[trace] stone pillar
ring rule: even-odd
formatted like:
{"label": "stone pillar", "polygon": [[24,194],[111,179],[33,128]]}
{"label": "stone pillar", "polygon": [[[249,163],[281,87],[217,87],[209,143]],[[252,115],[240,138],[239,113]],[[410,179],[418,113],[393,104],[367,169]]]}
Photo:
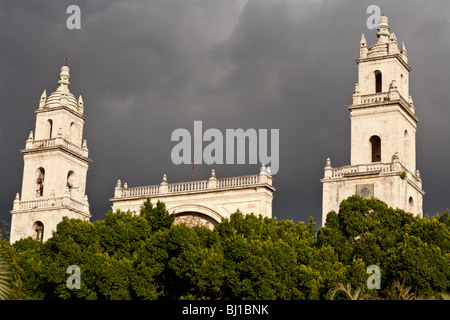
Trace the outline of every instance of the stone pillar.
{"label": "stone pillar", "polygon": [[395,80],[392,80],[392,81],[389,88],[389,96],[390,100],[398,100],[400,96],[399,94],[397,85]]}
{"label": "stone pillar", "polygon": [[66,187],[65,192],[63,196],[62,204],[65,206],[68,206],[70,203],[70,192],[69,187]]}
{"label": "stone pillar", "polygon": [[169,191],[168,188],[167,177],[165,173],[163,176],[163,179],[160,185],[160,190],[159,190],[161,194],[169,193],[167,192]]}
{"label": "stone pillar", "polygon": [[89,206],[88,197],[86,194],[84,197],[84,205],[85,205],[83,209],[84,212],[89,212]]}
{"label": "stone pillar", "polygon": [[395,152],[395,153],[392,158],[393,167],[393,171],[395,172],[399,172],[402,171],[401,164],[399,158],[398,152]]}
{"label": "stone pillar", "polygon": [[269,185],[273,185],[272,184],[273,179],[271,173],[271,169],[269,165],[266,169],[267,178],[267,182]]}
{"label": "stone pillar", "polygon": [[82,154],[84,157],[88,157],[88,154],[87,141],[88,140],[84,139],[82,145]]}
{"label": "stone pillar", "polygon": [[13,210],[19,210],[20,198],[20,194],[18,193],[17,192],[14,200],[13,203]]}
{"label": "stone pillar", "polygon": [[127,190],[128,188],[127,182],[125,182],[122,190],[122,196],[126,197],[127,196],[129,195],[129,191]]}
{"label": "stone pillar", "polygon": [[26,142],[26,149],[30,149],[33,148],[33,143],[34,139],[33,135],[33,131],[30,131],[29,136]]}
{"label": "stone pillar", "polygon": [[114,190],[114,198],[117,198],[122,197],[122,190],[121,181],[120,178],[117,182],[116,186]]}
{"label": "stone pillar", "polygon": [[361,100],[359,84],[357,82],[354,87],[354,92],[352,96],[352,104],[354,105],[361,104]]}
{"label": "stone pillar", "polygon": [[212,169],[210,178],[208,179],[208,183],[207,188],[209,189],[216,188],[217,186],[217,180],[215,175],[215,171],[216,170]]}
{"label": "stone pillar", "polygon": [[324,178],[331,178],[332,176],[332,170],[330,158],[327,158],[326,163],[324,169]]}
{"label": "stone pillar", "polygon": [[55,145],[62,145],[64,146],[62,134],[62,128],[59,128],[55,141]]}
{"label": "stone pillar", "polygon": [[50,197],[48,201],[48,205],[52,207],[54,205],[55,201],[55,192],[52,188],[51,194],[50,192]]}
{"label": "stone pillar", "polygon": [[260,169],[259,178],[259,183],[268,183],[268,176],[265,165],[263,164],[262,164]]}

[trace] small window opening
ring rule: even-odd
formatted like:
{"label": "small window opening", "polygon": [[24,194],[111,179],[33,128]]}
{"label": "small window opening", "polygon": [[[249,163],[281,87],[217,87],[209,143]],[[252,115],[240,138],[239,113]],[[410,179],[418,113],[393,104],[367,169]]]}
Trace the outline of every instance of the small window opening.
{"label": "small window opening", "polygon": [[409,207],[409,210],[408,211],[412,213],[414,208],[414,202],[412,197],[409,197],[408,203]]}
{"label": "small window opening", "polygon": [[376,91],[374,92],[378,93],[382,92],[382,73],[378,70],[376,72],[375,70],[375,75],[376,89],[375,87]]}
{"label": "small window opening", "polygon": [[44,188],[45,172],[45,171],[42,167],[37,170],[37,177],[36,181],[37,187],[36,189],[37,197],[43,197]]}
{"label": "small window opening", "polygon": [[38,221],[34,223],[35,239],[37,242],[41,242],[43,241],[44,227],[43,223],[39,221]]}
{"label": "small window opening", "polygon": [[372,152],[372,162],[380,162],[381,160],[381,141],[380,137],[376,136],[372,136],[370,139],[371,146]]}

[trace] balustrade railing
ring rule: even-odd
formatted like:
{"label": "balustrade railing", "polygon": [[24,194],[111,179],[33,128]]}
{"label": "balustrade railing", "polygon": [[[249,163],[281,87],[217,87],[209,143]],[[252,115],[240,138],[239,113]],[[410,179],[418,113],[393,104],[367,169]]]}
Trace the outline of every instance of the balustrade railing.
{"label": "balustrade railing", "polygon": [[51,198],[35,200],[23,201],[18,201],[16,209],[21,210],[28,210],[44,208],[59,207],[64,206],[64,205],[83,212],[88,212],[89,208],[88,204],[75,200],[69,197],[59,197],[55,198]]}
{"label": "balustrade railing", "polygon": [[158,194],[162,194],[184,192],[196,192],[194,191],[222,188],[232,188],[238,186],[256,185],[260,183],[259,175],[252,175],[248,176],[215,179],[212,184],[210,180],[204,180],[165,184],[146,186],[127,188],[129,187],[116,187],[115,198],[139,196],[148,196]]}
{"label": "balustrade railing", "polygon": [[207,189],[208,183],[207,179],[202,181],[183,182],[179,183],[168,184],[168,191],[171,192],[176,192],[191,191],[202,190]]}
{"label": "balustrade railing", "polygon": [[27,149],[41,148],[46,147],[61,146],[77,154],[82,155],[83,155],[83,150],[87,150],[80,147],[73,143],[66,140],[62,138],[53,138],[49,139],[37,140],[27,141]]}
{"label": "balustrade railing", "polygon": [[349,166],[346,166],[332,169],[332,173],[331,175],[333,178],[342,177],[346,174],[364,173],[373,171],[382,172],[392,172],[393,170],[393,164],[391,163],[373,163],[371,164],[365,164]]}
{"label": "balustrade railing", "polygon": [[251,175],[249,176],[235,177],[218,179],[217,182],[217,186],[220,187],[230,187],[248,185],[256,184],[259,182],[258,175]]}
{"label": "balustrade railing", "polygon": [[390,92],[381,92],[379,93],[363,95],[361,97],[361,103],[365,104],[368,103],[377,103],[387,101],[391,100],[390,99]]}
{"label": "balustrade railing", "polygon": [[147,195],[158,194],[159,192],[159,185],[152,185],[154,186],[150,186],[136,187],[124,189],[123,192],[126,193],[126,196],[138,196]]}

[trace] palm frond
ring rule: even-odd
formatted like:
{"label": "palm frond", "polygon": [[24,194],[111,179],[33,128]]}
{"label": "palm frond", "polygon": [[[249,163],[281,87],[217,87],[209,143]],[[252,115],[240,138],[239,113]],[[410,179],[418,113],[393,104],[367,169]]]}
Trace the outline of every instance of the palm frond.
{"label": "palm frond", "polygon": [[0,300],[6,300],[10,298],[12,294],[12,291],[11,284],[13,280],[13,273],[9,264],[5,256],[0,252]]}

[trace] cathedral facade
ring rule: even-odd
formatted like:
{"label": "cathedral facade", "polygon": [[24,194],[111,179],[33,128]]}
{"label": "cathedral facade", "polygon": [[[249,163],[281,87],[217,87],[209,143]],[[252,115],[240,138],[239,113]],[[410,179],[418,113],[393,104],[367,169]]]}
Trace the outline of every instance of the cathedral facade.
{"label": "cathedral facade", "polygon": [[[61,68],[57,89],[47,97],[46,90],[41,96],[36,114],[35,130],[30,132],[24,149],[20,150],[24,158],[24,167],[21,193],[17,193],[13,203],[10,237],[11,243],[23,238],[31,237],[37,241],[45,241],[51,237],[59,222],[65,217],[89,221],[91,217],[86,189],[86,183],[88,167],[92,161],[88,156],[87,142],[83,137],[83,128],[86,118],[83,114],[84,104],[81,95],[77,100],[69,89],[70,68],[66,65]],[[251,213],[271,218],[273,194],[272,177],[270,170],[263,165],[259,174],[227,178],[216,178],[214,169],[207,180],[173,183],[169,183],[165,174],[160,184],[140,187],[128,187],[127,183],[122,184],[119,180],[114,190],[114,197],[110,199],[113,211],[120,210],[138,213],[143,202],[149,197],[154,204],[159,200],[164,202],[168,211],[176,215],[174,223],[184,223],[188,225],[203,225],[211,228],[225,218],[238,210],[244,213]]]}
{"label": "cathedral facade", "polygon": [[[418,119],[412,99],[409,93],[409,73],[411,69],[404,44],[399,48],[395,34],[389,32],[388,18],[383,16],[379,19],[378,41],[369,48],[363,35],[360,43],[358,64],[358,82],[355,86],[352,98],[352,104],[348,106],[351,122],[351,165],[333,168],[330,159],[326,160],[323,179],[322,214],[322,226],[326,221],[326,216],[331,210],[338,211],[341,201],[352,195],[358,194],[363,197],[376,197],[391,206],[422,216],[422,201],[424,193],[420,174],[416,167],[416,134]],[[25,158],[21,194],[17,193],[13,203],[11,223],[10,242],[14,242],[22,238],[32,237],[38,241],[46,241],[64,216],[88,221],[91,217],[86,189],[87,170],[92,161],[88,156],[87,142],[83,137],[83,128],[85,120],[83,98],[76,99],[69,89],[70,68],[66,65],[61,68],[57,90],[48,96],[44,90],[36,114],[35,130],[30,133],[24,149],[20,150]],[[138,212],[145,199],[150,198],[154,202],[160,200],[166,203],[167,209],[176,215],[175,222],[212,227],[237,210],[271,218],[274,189],[270,169],[262,166],[259,174],[228,178],[216,178],[215,170],[207,180],[169,183],[165,174],[160,184],[140,187],[131,187],[119,180],[114,190],[114,197],[110,199],[113,211],[119,210]]]}
{"label": "cathedral facade", "polygon": [[340,202],[348,197],[356,194],[365,198],[375,197],[385,202],[391,207],[401,209],[422,217],[423,194],[422,181],[416,166],[416,133],[419,120],[415,113],[415,108],[409,92],[409,75],[411,68],[408,64],[408,58],[405,46],[402,41],[400,50],[395,34],[389,32],[388,17],[380,16],[376,44],[368,47],[363,33],[360,43],[358,64],[358,81],[355,85],[351,105],[349,105],[351,125],[351,165],[333,168],[329,157],[324,168],[322,206],[322,225],[325,225],[327,214],[333,210],[338,212]]}

